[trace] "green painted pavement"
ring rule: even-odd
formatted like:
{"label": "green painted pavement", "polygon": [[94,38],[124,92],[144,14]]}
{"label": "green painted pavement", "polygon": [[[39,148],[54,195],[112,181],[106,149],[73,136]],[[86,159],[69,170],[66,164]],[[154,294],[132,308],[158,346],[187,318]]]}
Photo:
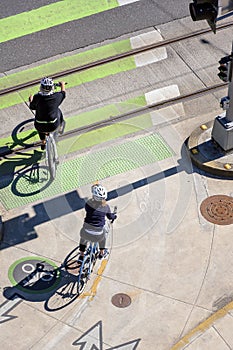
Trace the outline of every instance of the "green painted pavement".
{"label": "green painted pavement", "polygon": [[[128,100],[126,101],[115,104],[108,105],[91,111],[85,112],[75,116],[70,117],[66,119],[66,132],[78,128],[102,121],[112,118],[116,117],[120,114],[131,111],[140,106],[145,106],[146,104],[145,96],[143,95]],[[9,136],[9,137],[0,139],[0,147],[7,146],[11,150],[20,146],[24,146],[38,141],[39,140],[38,135],[33,126],[33,120],[31,123],[33,129],[25,131],[17,132],[15,137]],[[148,116],[140,116],[142,117],[130,119],[130,124],[139,123],[143,129],[151,126],[150,117],[148,120]],[[86,137],[87,141],[89,133],[86,133],[78,147],[79,151],[83,146],[83,148],[91,146],[89,142],[83,142]],[[113,132],[108,131],[107,136],[115,138],[116,134],[113,127],[108,129],[113,129]],[[104,142],[104,137],[100,137],[101,133],[96,131],[99,137],[95,137],[95,141]],[[71,139],[70,144],[73,144],[73,140],[77,139],[77,136]],[[61,144],[65,143],[70,141],[65,141],[65,140],[58,143]],[[91,132],[91,135],[95,134],[95,132]],[[64,146],[64,149],[67,149],[67,146]],[[90,139],[93,145],[93,140]],[[104,128],[100,129],[104,131]],[[81,144],[83,145],[81,148]]]}
{"label": "green painted pavement", "polygon": [[[72,74],[61,77],[59,80],[65,80],[68,84],[68,88],[76,87],[85,83],[89,82],[106,77],[112,75],[125,71],[131,70],[136,68],[134,58],[130,57],[121,60],[117,62],[113,62],[106,64],[77,73]],[[36,86],[24,89],[19,92],[15,93],[10,93],[6,95],[2,95],[0,98],[0,109],[8,108],[8,107],[16,105],[28,100],[28,96],[38,92],[38,84]]]}
{"label": "green painted pavement", "polygon": [[[67,139],[61,140],[58,143],[58,152],[60,157],[85,149],[98,145],[98,144],[113,140],[127,135],[133,134],[142,130],[149,129],[152,125],[151,118],[149,114],[144,115],[132,118],[127,122],[118,123],[94,130],[88,132],[78,136],[74,136]],[[32,150],[25,153],[20,153],[15,155],[15,156],[1,162],[0,169],[1,176],[7,174],[18,171],[26,166],[29,166],[35,163],[40,161],[42,155],[41,152]],[[36,136],[31,132],[34,141],[38,141],[38,135],[36,140],[35,138]],[[24,142],[23,139],[19,139]]]}
{"label": "green painted pavement", "polygon": [[51,76],[64,70],[82,66],[102,59],[129,51],[131,48],[130,40],[126,39],[118,42],[102,46],[83,52],[69,56],[64,57],[29,69],[25,69],[16,73],[11,74],[0,78],[0,89],[4,89],[31,81],[35,80],[39,80],[43,76]]}
{"label": "green painted pavement", "polygon": [[127,172],[172,156],[173,152],[159,134],[154,134],[109,147],[102,150],[88,153],[85,155],[75,159],[63,162],[59,165],[56,180],[49,184],[49,178],[46,168],[40,167],[38,171],[31,172],[31,177],[29,169],[27,173],[18,175],[13,181],[1,189],[1,202],[7,210],[21,206],[37,201],[44,200],[53,196],[77,189],[81,186],[92,183],[97,180],[102,180],[108,177]]}
{"label": "green painted pavement", "polygon": [[4,42],[45,29],[56,26],[60,24],[79,19],[88,16],[117,7],[119,3],[115,0],[100,0],[96,1],[76,0],[64,0],[29,11],[5,18],[0,20],[0,42]]}

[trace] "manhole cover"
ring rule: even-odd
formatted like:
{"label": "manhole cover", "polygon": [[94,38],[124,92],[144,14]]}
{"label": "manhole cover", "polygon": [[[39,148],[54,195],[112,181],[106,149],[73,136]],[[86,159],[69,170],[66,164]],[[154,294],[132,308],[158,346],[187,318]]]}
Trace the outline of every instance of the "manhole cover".
{"label": "manhole cover", "polygon": [[121,293],[117,293],[119,294],[115,294],[112,298],[112,304],[117,307],[122,308],[124,308],[130,305],[131,303],[131,299],[127,294]]}
{"label": "manhole cover", "polygon": [[209,197],[203,201],[200,207],[201,214],[202,214],[205,219],[212,223],[220,225],[226,225],[233,224],[233,198],[229,196],[223,195],[216,195]]}

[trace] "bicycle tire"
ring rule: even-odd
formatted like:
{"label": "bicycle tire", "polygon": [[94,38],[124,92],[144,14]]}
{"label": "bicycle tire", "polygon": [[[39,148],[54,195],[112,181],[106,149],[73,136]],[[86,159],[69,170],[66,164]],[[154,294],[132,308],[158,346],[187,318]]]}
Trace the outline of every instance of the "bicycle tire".
{"label": "bicycle tire", "polygon": [[79,295],[83,292],[89,278],[89,264],[90,258],[89,256],[85,256],[83,261],[80,267],[78,276],[77,281],[77,292]]}
{"label": "bicycle tire", "polygon": [[46,300],[45,305],[45,309],[48,311],[55,311],[60,310],[64,308],[69,305],[77,299],[79,295],[79,293],[77,293],[77,280],[72,280],[74,281],[70,281],[56,290],[54,294],[50,296],[48,300]]}
{"label": "bicycle tire", "polygon": [[78,257],[80,253],[79,248],[79,246],[77,246],[68,254],[63,263],[63,265],[66,270],[70,270],[78,268],[77,267],[77,263]]}
{"label": "bicycle tire", "polygon": [[57,169],[56,160],[56,153],[54,147],[56,147],[53,142],[51,138],[49,137],[48,136],[47,143],[47,150],[48,164],[50,176],[52,180],[54,180],[56,176],[56,167]]}

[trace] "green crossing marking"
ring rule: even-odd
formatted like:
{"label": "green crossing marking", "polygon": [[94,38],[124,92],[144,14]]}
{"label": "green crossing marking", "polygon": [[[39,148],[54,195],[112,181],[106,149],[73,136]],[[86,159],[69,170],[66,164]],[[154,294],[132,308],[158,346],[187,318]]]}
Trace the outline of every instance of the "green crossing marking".
{"label": "green crossing marking", "polygon": [[31,68],[20,71],[0,78],[0,89],[5,89],[17,85],[25,83],[30,81],[39,79],[43,76],[54,76],[52,75],[65,70],[66,69],[70,69],[78,67],[112,56],[129,51],[131,48],[130,40],[126,39],[121,41],[106,45],[102,46],[83,52],[57,59],[53,61]]}
{"label": "green crossing marking", "polygon": [[[66,125],[65,132],[70,131],[77,128],[90,125],[90,124],[106,120],[117,116],[122,113],[128,112],[133,110],[139,106],[143,106],[146,105],[145,95],[143,95],[128,100],[123,102],[118,103],[109,105],[90,111],[82,113],[78,115],[66,118]],[[24,146],[25,144],[37,142],[39,139],[38,135],[34,128],[29,130],[25,131],[18,132],[14,140],[11,136],[4,138],[0,139],[0,147],[7,146],[11,150],[15,148],[19,147],[19,145]],[[151,123],[150,119],[144,115],[139,118],[132,119],[129,123],[133,125],[135,121],[137,124],[141,118],[143,125],[141,125],[142,128],[151,127]],[[99,136],[102,134],[98,130],[98,136],[94,141],[100,143],[104,138]],[[84,148],[90,146],[90,143],[85,144],[82,140],[82,144]],[[115,134],[114,129],[111,135],[108,131],[108,138],[112,135],[114,139]],[[73,144],[73,140],[78,137],[73,137],[70,143]],[[60,144],[65,143],[65,140],[58,143]],[[32,127],[34,122],[31,122]],[[84,136],[87,137],[88,133]],[[80,145],[78,149],[81,149]],[[84,140],[84,137],[81,139]],[[127,123],[126,121],[124,125]]]}
{"label": "green crossing marking", "polygon": [[[69,88],[75,87],[83,84],[89,82],[122,72],[137,68],[136,67],[133,57],[125,58],[118,62],[113,62],[97,67],[89,69],[85,71],[64,76],[58,80],[65,80],[68,84]],[[19,92],[15,93],[10,93],[6,95],[2,95],[0,98],[0,109],[8,108],[8,107],[16,105],[28,100],[28,96],[38,92],[38,84],[37,86],[24,89]]]}
{"label": "green crossing marking", "polygon": [[93,1],[81,0],[64,0],[41,7],[40,8],[25,12],[12,16],[4,18],[0,20],[0,42],[5,42],[17,38],[52,27],[68,22],[92,15],[101,12],[118,7],[119,5],[117,0],[103,0]]}
{"label": "green crossing marking", "polygon": [[48,183],[49,179],[44,168],[39,168],[39,173],[34,172],[30,179],[30,170],[23,175],[19,175],[7,186],[1,189],[1,201],[5,208],[9,210],[29,203],[48,198],[74,190],[84,185],[92,183],[97,179],[102,180],[108,177],[127,172],[159,161],[173,156],[174,153],[161,136],[159,133],[146,136],[120,144],[111,146],[99,151],[93,151],[85,155],[78,158],[63,162],[59,165],[56,178],[52,183]]}
{"label": "green crossing marking", "polygon": [[[58,149],[59,157],[66,155],[88,148],[95,146],[102,143],[128,135],[133,134],[137,132],[148,128],[149,129],[152,125],[151,118],[149,114],[144,115],[132,118],[127,122],[118,123],[104,127],[100,129],[93,130],[78,136],[74,136],[67,139],[61,140],[58,143]],[[0,168],[1,175],[3,175],[18,171],[26,166],[29,166],[37,162],[40,162],[42,155],[41,151],[35,151],[31,150],[24,154],[16,155],[7,160],[2,161]],[[38,141],[38,139],[34,141]]]}

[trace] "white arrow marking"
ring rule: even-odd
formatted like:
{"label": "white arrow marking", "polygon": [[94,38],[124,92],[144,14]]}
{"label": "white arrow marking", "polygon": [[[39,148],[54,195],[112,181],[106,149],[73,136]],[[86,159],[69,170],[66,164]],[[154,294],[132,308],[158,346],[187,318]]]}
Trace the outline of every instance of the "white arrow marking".
{"label": "white arrow marking", "polygon": [[14,318],[18,317],[16,316],[7,315],[9,311],[10,311],[14,308],[20,303],[23,301],[22,299],[17,296],[19,295],[15,295],[12,300],[8,300],[4,302],[4,303],[0,305],[0,323],[2,323]]}
{"label": "white arrow marking", "polygon": [[118,345],[118,346],[106,349],[107,350],[113,350],[117,349],[126,350],[136,350],[137,347],[140,341],[140,339],[136,339],[138,340],[134,340],[124,344]]}
{"label": "white arrow marking", "polygon": [[87,332],[74,342],[73,343],[72,345],[77,345],[81,346],[79,350],[102,350],[102,322],[100,321],[97,323],[87,331]]}

